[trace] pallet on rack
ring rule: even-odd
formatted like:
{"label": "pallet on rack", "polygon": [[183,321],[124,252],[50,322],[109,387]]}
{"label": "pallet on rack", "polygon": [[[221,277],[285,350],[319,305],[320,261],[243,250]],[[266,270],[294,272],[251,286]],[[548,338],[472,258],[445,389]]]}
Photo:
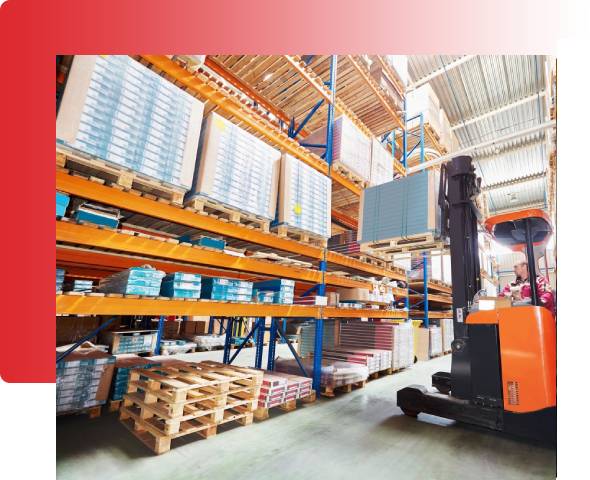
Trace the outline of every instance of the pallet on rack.
{"label": "pallet on rack", "polygon": [[187,199],[184,203],[185,209],[193,210],[197,213],[228,222],[242,225],[248,228],[256,229],[265,232],[269,232],[270,224],[270,220],[255,214],[245,212],[217,201],[207,197],[197,195]]}
{"label": "pallet on rack", "polygon": [[443,249],[448,246],[447,242],[441,240],[431,233],[425,233],[427,234],[413,235],[401,238],[400,237],[372,242],[361,243],[360,248],[361,252],[376,255],[378,254],[390,256],[390,260],[392,260],[391,255],[402,253],[406,253],[418,251],[437,250]]}
{"label": "pallet on rack", "polygon": [[306,231],[299,228],[283,224],[274,226],[271,228],[279,237],[288,238],[304,243],[316,246],[323,248],[327,247],[328,239],[323,237]]}
{"label": "pallet on rack", "polygon": [[177,205],[182,205],[187,189],[154,178],[147,175],[109,161],[79,152],[71,151],[65,148],[57,148],[56,153],[56,166],[88,177],[92,180],[102,180],[102,182],[120,189],[141,195],[168,202]]}
{"label": "pallet on rack", "polygon": [[254,419],[258,421],[262,421],[270,418],[269,410],[272,409],[277,408],[283,411],[288,412],[296,410],[298,406],[298,402],[302,404],[308,404],[313,403],[317,400],[316,393],[313,389],[310,394],[304,397],[289,400],[279,405],[271,407],[258,407],[254,412]]}
{"label": "pallet on rack", "polygon": [[77,410],[58,412],[56,416],[79,415],[88,415],[88,419],[92,419],[100,417],[102,412],[102,405],[96,405],[98,406],[89,407]]}
{"label": "pallet on rack", "polygon": [[332,164],[332,169],[336,172],[347,178],[362,189],[366,189],[369,185],[369,181],[365,179],[353,172],[345,165],[337,161]]}
{"label": "pallet on rack", "polygon": [[333,386],[325,386],[321,387],[321,395],[328,397],[335,397],[337,392],[348,393],[352,392],[353,388],[356,389],[364,388],[366,386],[367,380],[362,380],[364,381],[355,382],[343,385]]}
{"label": "pallet on rack", "polygon": [[234,421],[244,426],[252,423],[259,390],[257,375],[214,365],[184,362],[180,361],[163,366],[146,369],[135,369],[130,372],[128,391],[124,396],[124,402],[120,409],[120,420],[137,438],[158,454],[164,453],[169,450],[173,439],[195,433],[207,438],[216,434],[218,425]]}

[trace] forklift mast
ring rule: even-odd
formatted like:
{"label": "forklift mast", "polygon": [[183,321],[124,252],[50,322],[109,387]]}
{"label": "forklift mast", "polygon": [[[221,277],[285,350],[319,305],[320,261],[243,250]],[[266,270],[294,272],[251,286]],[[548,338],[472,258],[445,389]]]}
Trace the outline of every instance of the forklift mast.
{"label": "forklift mast", "polygon": [[459,156],[441,167],[439,195],[438,203],[441,211],[441,234],[449,239],[451,262],[454,336],[451,371],[453,395],[458,398],[470,398],[472,393],[471,388],[471,365],[467,327],[464,322],[474,297],[481,289],[481,285],[478,240],[478,220],[481,214],[475,204],[475,199],[480,192],[481,179],[476,176],[475,170],[470,156]]}

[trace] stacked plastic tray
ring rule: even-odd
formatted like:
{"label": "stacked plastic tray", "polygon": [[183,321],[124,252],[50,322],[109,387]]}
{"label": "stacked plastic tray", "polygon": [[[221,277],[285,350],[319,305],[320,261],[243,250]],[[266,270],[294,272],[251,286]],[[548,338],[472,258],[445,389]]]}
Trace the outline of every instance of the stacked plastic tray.
{"label": "stacked plastic tray", "polygon": [[163,296],[174,298],[199,298],[201,293],[201,275],[181,272],[175,272],[164,277],[162,281],[160,293]]}
{"label": "stacked plastic tray", "polygon": [[229,301],[250,302],[252,299],[253,286],[252,282],[215,277],[203,277],[201,283],[201,298],[222,301]]}
{"label": "stacked plastic tray", "polygon": [[275,216],[280,152],[217,114],[212,114],[204,121],[193,185],[189,198],[196,196],[207,197],[240,210],[273,220]]}
{"label": "stacked plastic tray", "polygon": [[56,269],[56,293],[63,290],[63,284],[65,276],[65,270],[57,268]]}
{"label": "stacked plastic tray", "polygon": [[262,297],[268,299],[273,298],[269,301],[263,301],[259,303],[293,304],[294,295],[295,281],[288,279],[273,279],[254,283],[254,288],[258,298]]}
{"label": "stacked plastic tray", "polygon": [[56,409],[58,413],[78,410],[104,404],[106,400],[97,400],[98,389],[106,367],[114,363],[115,357],[110,355],[97,353],[94,358],[85,358],[73,360],[68,360],[69,356],[56,364]]}
{"label": "stacked plastic tray", "polygon": [[112,293],[141,295],[150,296],[157,296],[160,294],[161,282],[166,273],[149,267],[132,267],[127,270],[115,274],[101,280],[99,284],[99,291],[105,293]]}
{"label": "stacked plastic tray", "polygon": [[279,195],[277,223],[282,224],[308,232],[326,238],[330,237],[331,227],[331,182],[329,178],[306,164],[287,154],[283,154],[281,161],[281,169]]}
{"label": "stacked plastic tray", "polygon": [[57,120],[57,137],[75,148],[163,181],[189,189],[191,183],[203,109],[203,104],[167,80],[153,72],[128,56],[111,55],[89,56],[82,55],[74,58]]}

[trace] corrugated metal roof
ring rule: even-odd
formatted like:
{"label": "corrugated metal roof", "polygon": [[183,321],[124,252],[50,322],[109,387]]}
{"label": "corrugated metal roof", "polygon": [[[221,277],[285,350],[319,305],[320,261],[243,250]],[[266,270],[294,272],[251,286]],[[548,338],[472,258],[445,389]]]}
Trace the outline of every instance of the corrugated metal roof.
{"label": "corrugated metal roof", "polygon": [[[441,73],[429,82],[436,94],[452,125],[458,126],[454,130],[461,148],[492,140],[543,123],[547,115],[545,100],[539,93],[545,89],[545,56],[507,55],[476,56],[456,67],[445,71],[444,67],[461,58],[461,56],[413,56],[409,57],[409,74],[414,82],[444,68]],[[539,143],[545,138],[542,132],[476,151],[473,155],[477,161],[483,184],[487,185],[518,179],[546,171],[548,153],[544,144]],[[488,203],[492,211],[545,201],[545,179],[535,178],[529,181],[489,192]],[[507,195],[508,190],[514,192],[519,198],[518,202],[511,202]],[[528,101],[498,112],[494,111],[524,99]]]}

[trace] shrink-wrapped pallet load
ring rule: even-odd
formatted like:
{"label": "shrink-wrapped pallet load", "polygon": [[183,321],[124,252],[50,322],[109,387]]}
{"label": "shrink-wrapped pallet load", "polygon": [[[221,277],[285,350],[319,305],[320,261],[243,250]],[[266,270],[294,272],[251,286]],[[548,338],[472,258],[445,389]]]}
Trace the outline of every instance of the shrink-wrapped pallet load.
{"label": "shrink-wrapped pallet load", "polygon": [[406,109],[407,129],[413,129],[419,127],[420,123],[420,118],[413,118],[422,113],[424,125],[429,124],[435,132],[440,132],[440,118],[439,120],[440,104],[439,99],[429,83],[407,92],[406,97]]}
{"label": "shrink-wrapped pallet load", "polygon": [[188,190],[191,186],[203,112],[203,103],[131,58],[123,55],[76,55],[73,61],[56,121],[56,136],[57,140],[86,153],[141,173],[153,178]]}
{"label": "shrink-wrapped pallet load", "polygon": [[239,210],[273,220],[275,216],[281,152],[217,114],[212,112],[203,123],[193,183],[189,198],[200,197],[208,198]]}
{"label": "shrink-wrapped pallet load", "polygon": [[442,348],[443,352],[449,352],[451,349],[451,344],[454,339],[454,335],[453,318],[448,318],[446,319],[441,319],[440,324],[442,332]]}
{"label": "shrink-wrapped pallet load", "polygon": [[408,84],[409,80],[408,65],[408,57],[405,55],[385,55],[386,60],[392,68],[404,87]]}
{"label": "shrink-wrapped pallet load", "polygon": [[[333,128],[332,157],[332,164],[335,166],[341,166],[364,181],[370,181],[371,149],[371,139],[358,129],[348,117],[341,116],[334,120]],[[326,144],[326,127],[322,127],[305,138],[305,143],[312,144]],[[310,150],[320,155],[324,154],[325,148],[310,148]]]}
{"label": "shrink-wrapped pallet load", "polygon": [[439,175],[436,171],[428,170],[394,180],[384,184],[367,188],[362,192],[360,209],[359,228],[359,243],[364,244],[389,240],[402,239],[413,236],[429,235],[438,238],[440,229],[439,220],[441,210],[437,207],[439,184]]}
{"label": "shrink-wrapped pallet load", "polygon": [[438,356],[442,354],[442,337],[441,328],[438,326],[430,326],[430,357]]}
{"label": "shrink-wrapped pallet load", "polygon": [[393,166],[394,159],[392,153],[387,150],[375,137],[372,141],[371,154],[371,172],[370,185],[374,186],[383,184],[393,180],[394,171]]}
{"label": "shrink-wrapped pallet load", "polygon": [[330,237],[331,227],[331,183],[330,179],[310,166],[287,154],[283,154],[281,161],[277,221],[277,225],[283,225],[326,238]]}
{"label": "shrink-wrapped pallet load", "polygon": [[414,338],[413,327],[411,323],[404,323],[400,324],[394,325],[393,332],[393,369],[396,370],[409,367],[414,364]]}

